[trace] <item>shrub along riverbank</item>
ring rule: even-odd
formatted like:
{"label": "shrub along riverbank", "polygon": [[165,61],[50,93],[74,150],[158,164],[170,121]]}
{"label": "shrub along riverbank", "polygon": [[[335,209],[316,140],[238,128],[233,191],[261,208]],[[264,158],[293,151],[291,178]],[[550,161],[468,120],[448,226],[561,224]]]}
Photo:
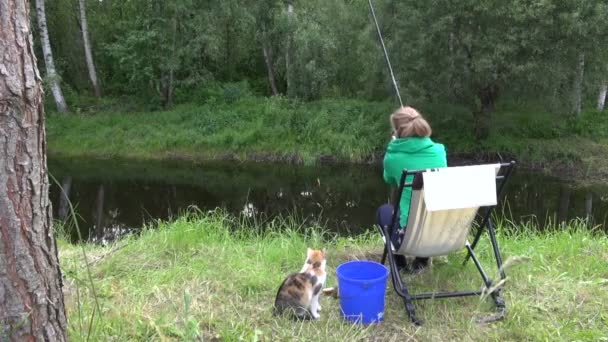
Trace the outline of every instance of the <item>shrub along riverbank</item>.
{"label": "shrub along riverbank", "polygon": [[[50,153],[74,156],[82,156],[165,159],[172,158],[204,160],[220,159],[280,161],[311,164],[322,161],[371,162],[380,161],[390,134],[388,115],[394,107],[391,103],[335,99],[304,103],[278,98],[246,97],[232,101],[211,101],[205,104],[180,105],[169,111],[145,112],[98,112],[94,114],[64,115],[50,114],[47,121],[47,138]],[[582,176],[591,179],[608,179],[608,115],[596,112],[584,112],[576,119],[566,114],[550,113],[502,106],[492,118],[489,138],[478,143],[473,136],[473,116],[465,107],[415,104],[429,120],[434,129],[433,139],[446,145],[450,159],[479,159],[495,161],[501,156],[507,159],[514,157],[524,166],[543,169],[560,176]]]}
{"label": "shrub along riverbank", "polygon": [[[144,230],[141,236],[126,238],[110,246],[72,245],[59,238],[60,260],[65,277],[64,289],[69,321],[69,335],[74,340],[148,340],[201,339],[208,340],[311,340],[322,341],[345,340],[439,340],[584,340],[595,341],[608,338],[608,314],[604,308],[608,298],[608,236],[590,232],[582,222],[574,222],[549,233],[535,233],[533,227],[510,227],[508,222],[499,223],[499,239],[504,257],[527,256],[531,261],[511,267],[503,292],[509,309],[505,321],[484,325],[476,324],[474,319],[491,314],[489,303],[478,298],[431,300],[418,303],[420,316],[427,322],[419,329],[408,322],[401,300],[388,287],[385,320],[382,324],[364,327],[347,324],[340,318],[338,301],[329,297],[322,298],[323,309],[320,321],[300,323],[270,315],[276,290],[285,275],[300,269],[307,246],[328,248],[328,286],[336,285],[335,268],[344,261],[355,259],[379,259],[382,249],[381,238],[374,232],[351,238],[329,236],[316,226],[307,227],[295,221],[277,219],[262,226],[251,226],[240,220],[220,213],[186,215],[172,223],[161,223],[157,229]],[[462,254],[454,254],[445,262],[436,261],[431,270],[412,279],[415,291],[479,288],[482,282],[472,264],[461,267]],[[484,240],[477,250],[488,271],[492,270],[491,250]],[[90,266],[85,268],[82,250],[85,250]],[[519,232],[506,234],[506,230]]]}

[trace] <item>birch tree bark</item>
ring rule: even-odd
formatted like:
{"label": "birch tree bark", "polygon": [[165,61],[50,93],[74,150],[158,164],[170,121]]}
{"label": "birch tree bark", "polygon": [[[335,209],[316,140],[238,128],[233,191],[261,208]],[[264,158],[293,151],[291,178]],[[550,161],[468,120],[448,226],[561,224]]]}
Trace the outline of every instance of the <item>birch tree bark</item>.
{"label": "birch tree bark", "polygon": [[599,111],[603,111],[605,107],[605,101],[607,96],[608,86],[608,80],[604,80],[600,88],[599,95],[598,94],[597,109]]}
{"label": "birch tree bark", "polygon": [[60,77],[56,71],[47,27],[45,9],[45,0],[36,0],[37,21],[40,32],[40,38],[46,69],[46,73],[52,94],[56,104],[57,110],[61,113],[65,113],[69,111],[65,101],[60,85]]}
{"label": "birch tree bark", "polygon": [[275,76],[274,65],[271,46],[270,48],[268,40],[268,35],[264,26],[262,29],[261,38],[262,50],[267,70],[268,77],[270,86],[271,86],[272,95],[275,96],[279,95],[278,89],[276,85]]}
{"label": "birch tree bark", "polygon": [[591,227],[592,225],[593,227],[593,193],[591,192],[587,192],[585,200],[585,208],[587,225]]}
{"label": "birch tree bark", "polygon": [[172,46],[169,67],[169,76],[167,90],[167,94],[165,108],[171,107],[173,103],[174,81],[174,70],[177,63],[176,58],[176,52],[177,30],[177,11],[176,9],[172,21]]}
{"label": "birch tree bark", "polygon": [[56,246],[51,226],[51,205],[48,195],[45,131],[41,81],[33,51],[33,41],[30,25],[29,0],[0,0],[0,193],[0,293],[0,341],[65,341],[67,327],[62,290],[62,284]]}
{"label": "birch tree bark", "polygon": [[99,98],[101,95],[101,90],[96,73],[89,36],[87,20],[86,15],[86,7],[85,0],[79,0],[79,4],[80,20],[82,36],[84,47],[85,53],[85,57],[90,79],[94,90],[95,96]]}
{"label": "birch tree bark", "polygon": [[174,70],[177,63],[176,56],[177,26],[177,11],[173,16],[171,22],[171,50],[169,55],[166,61],[166,64],[161,72],[160,88],[161,88],[161,99],[163,108],[167,109],[171,107],[173,103],[174,81]]}
{"label": "birch tree bark", "polygon": [[584,76],[585,58],[585,53],[580,51],[578,58],[574,83],[573,88],[573,113],[577,115],[581,113],[582,107],[582,85]]}
{"label": "birch tree bark", "polygon": [[100,184],[97,195],[96,206],[96,221],[95,232],[93,238],[98,241],[101,241],[105,227],[103,217],[104,219],[104,204],[105,194],[104,185]]}
{"label": "birch tree bark", "polygon": [[291,57],[292,59],[291,52],[292,41],[293,29],[293,15],[294,11],[293,0],[288,0],[287,7],[287,11],[288,21],[290,29],[289,30],[286,44],[285,59],[285,64],[286,70],[285,68],[286,80],[286,94],[289,95],[293,93],[292,85],[293,81],[292,78],[293,73],[291,65]]}

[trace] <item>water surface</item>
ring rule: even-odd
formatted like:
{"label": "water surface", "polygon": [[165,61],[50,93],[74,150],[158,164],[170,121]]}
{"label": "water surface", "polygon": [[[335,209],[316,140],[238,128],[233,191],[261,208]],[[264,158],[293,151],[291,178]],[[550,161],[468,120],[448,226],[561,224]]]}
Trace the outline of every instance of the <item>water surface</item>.
{"label": "water surface", "polygon": [[[372,227],[376,208],[388,200],[388,189],[381,179],[382,171],[380,166],[355,165],[339,165],[310,167],[279,164],[213,162],[197,163],[186,161],[136,161],[87,159],[83,158],[73,159],[51,157],[48,162],[50,172],[69,193],[69,198],[76,208],[83,238],[105,243],[128,233],[138,231],[143,224],[161,219],[172,219],[192,206],[205,210],[221,207],[232,213],[259,218],[271,218],[277,215],[295,215],[301,219],[321,220],[327,228],[340,234],[356,234]],[[509,218],[519,222],[533,221],[542,226],[549,220],[553,222],[585,217],[595,225],[604,225],[608,211],[608,186],[576,187],[570,183],[538,173],[517,169],[507,186],[505,211]],[[62,200],[58,185],[50,184],[55,219],[65,218],[68,211],[66,201]],[[69,233],[73,241],[79,240],[73,228]]]}

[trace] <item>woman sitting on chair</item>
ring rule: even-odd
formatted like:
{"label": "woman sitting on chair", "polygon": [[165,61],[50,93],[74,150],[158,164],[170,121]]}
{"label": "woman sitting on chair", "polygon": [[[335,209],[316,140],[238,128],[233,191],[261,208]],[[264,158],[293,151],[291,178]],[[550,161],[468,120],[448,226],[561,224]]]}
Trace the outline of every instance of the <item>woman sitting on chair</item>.
{"label": "woman sitting on chair", "polygon": [[[382,227],[388,227],[392,224],[393,206],[397,196],[399,183],[403,169],[416,170],[432,168],[447,167],[445,147],[441,144],[433,142],[430,137],[432,130],[428,123],[416,109],[407,106],[397,109],[390,117],[390,121],[393,131],[393,139],[388,145],[383,164],[383,177],[385,181],[391,188],[390,204],[382,205],[377,212],[377,223]],[[395,249],[399,248],[407,223],[412,192],[411,187],[405,187],[398,207],[399,219],[394,228],[391,236],[391,240]],[[418,272],[427,266],[428,258],[416,258],[410,270],[414,272]],[[405,257],[396,254],[397,265],[402,268],[407,267]],[[411,182],[414,176],[408,176],[407,182]]]}

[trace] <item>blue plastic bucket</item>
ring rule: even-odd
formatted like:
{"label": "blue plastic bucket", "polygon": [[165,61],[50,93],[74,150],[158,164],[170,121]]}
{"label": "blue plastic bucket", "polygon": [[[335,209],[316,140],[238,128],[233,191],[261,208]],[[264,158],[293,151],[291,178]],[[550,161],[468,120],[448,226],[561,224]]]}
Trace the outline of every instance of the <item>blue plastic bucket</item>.
{"label": "blue plastic bucket", "polygon": [[341,311],[344,318],[352,322],[368,324],[382,322],[384,314],[386,283],[389,272],[388,268],[379,263],[371,261],[351,261],[338,266],[336,270]]}

